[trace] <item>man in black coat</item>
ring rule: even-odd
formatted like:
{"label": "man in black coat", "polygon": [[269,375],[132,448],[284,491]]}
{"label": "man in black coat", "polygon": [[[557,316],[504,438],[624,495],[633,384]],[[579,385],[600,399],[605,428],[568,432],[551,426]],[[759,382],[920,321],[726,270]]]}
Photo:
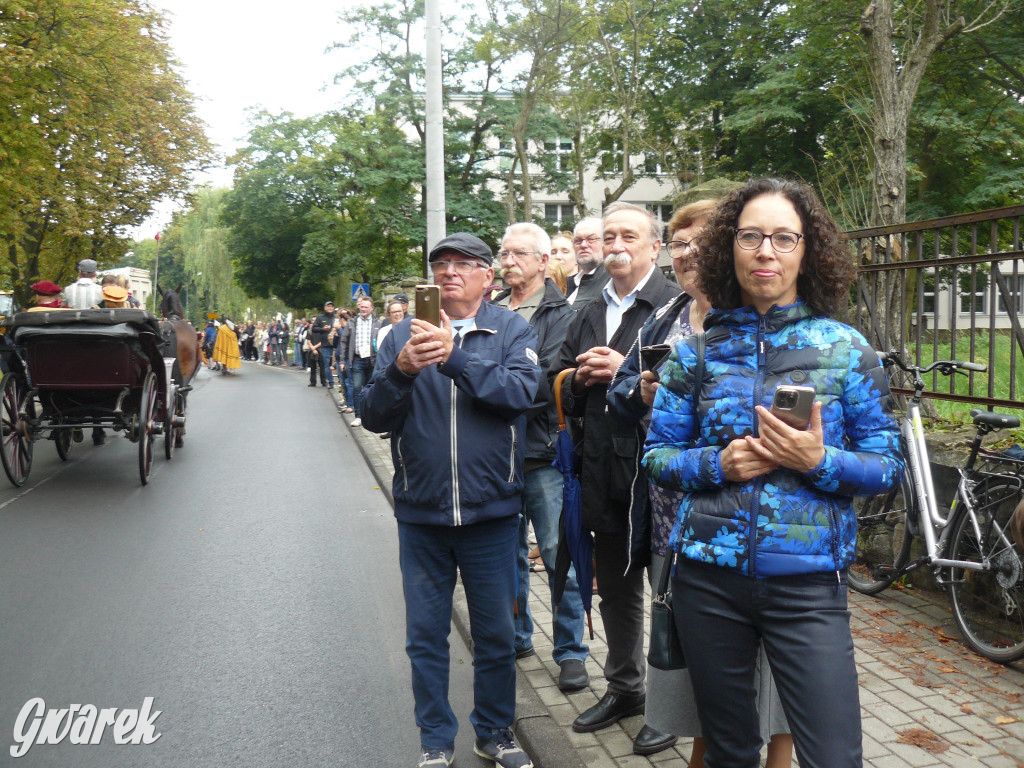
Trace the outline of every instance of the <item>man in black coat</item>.
{"label": "man in black coat", "polygon": [[[630,563],[629,515],[638,436],[633,425],[615,423],[608,414],[606,395],[608,386],[650,313],[680,292],[679,286],[667,279],[655,265],[661,248],[659,223],[646,209],[626,203],[615,203],[606,210],[603,225],[604,267],[611,278],[602,291],[602,300],[594,300],[579,310],[568,330],[557,364],[550,369],[551,378],[566,367],[577,371],[563,382],[563,405],[572,417],[582,418],[582,445],[576,435],[581,454],[582,526],[594,533],[596,574],[601,612],[607,637],[608,653],[604,672],[608,685],[604,698],[573,721],[576,732],[592,732],[644,711],[646,665],[643,653],[645,563]],[[634,752],[650,755],[673,745],[677,738],[644,725],[634,741]]]}

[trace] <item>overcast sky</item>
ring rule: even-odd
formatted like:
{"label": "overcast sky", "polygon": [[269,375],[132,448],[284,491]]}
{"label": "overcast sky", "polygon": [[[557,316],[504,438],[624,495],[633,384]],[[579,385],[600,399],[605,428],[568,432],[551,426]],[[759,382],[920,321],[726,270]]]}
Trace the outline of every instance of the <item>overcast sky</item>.
{"label": "overcast sky", "polygon": [[[196,112],[208,125],[208,135],[222,157],[231,153],[246,137],[246,109],[260,106],[272,112],[288,111],[300,118],[321,112],[339,104],[342,88],[332,85],[333,76],[354,62],[344,51],[324,52],[331,44],[346,41],[349,35],[336,17],[345,0],[293,0],[271,3],[261,0],[241,4],[234,0],[155,0],[153,4],[166,10],[169,22],[168,36],[182,73],[196,99]],[[165,206],[138,236],[149,236],[169,221],[170,208]],[[221,169],[199,179],[200,183],[227,186],[230,182],[230,170]]]}

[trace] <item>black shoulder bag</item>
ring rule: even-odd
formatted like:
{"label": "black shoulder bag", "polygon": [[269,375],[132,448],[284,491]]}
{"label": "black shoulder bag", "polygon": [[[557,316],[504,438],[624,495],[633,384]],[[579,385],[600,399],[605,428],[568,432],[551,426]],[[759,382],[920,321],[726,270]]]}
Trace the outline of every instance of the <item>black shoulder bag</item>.
{"label": "black shoulder bag", "polygon": [[[647,659],[649,666],[666,671],[686,668],[686,663],[674,620],[670,577],[676,555],[672,554],[663,566],[651,608],[651,625],[649,649]],[[704,371],[705,345],[705,333],[696,334],[697,352],[693,390],[695,413],[699,412],[699,400]]]}

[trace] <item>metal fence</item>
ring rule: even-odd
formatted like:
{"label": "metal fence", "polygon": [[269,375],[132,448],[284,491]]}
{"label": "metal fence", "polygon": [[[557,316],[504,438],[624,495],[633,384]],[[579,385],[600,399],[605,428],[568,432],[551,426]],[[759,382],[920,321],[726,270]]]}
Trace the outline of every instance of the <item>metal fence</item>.
{"label": "metal fence", "polygon": [[929,396],[987,407],[1024,408],[1024,393],[1017,377],[1024,362],[1024,331],[1019,320],[1024,311],[1024,271],[1022,267],[1021,230],[1024,204],[1004,208],[885,227],[848,231],[857,259],[859,274],[849,319],[877,349],[899,349],[922,365],[936,359],[965,359],[988,364],[987,374],[971,374],[966,386],[935,372],[929,384]]}

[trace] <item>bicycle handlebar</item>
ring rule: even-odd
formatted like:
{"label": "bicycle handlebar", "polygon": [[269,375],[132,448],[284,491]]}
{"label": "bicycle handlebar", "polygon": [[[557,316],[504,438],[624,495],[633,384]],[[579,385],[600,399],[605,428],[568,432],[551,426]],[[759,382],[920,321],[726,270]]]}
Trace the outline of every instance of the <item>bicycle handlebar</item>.
{"label": "bicycle handlebar", "polygon": [[958,372],[966,374],[967,371],[984,372],[988,370],[986,364],[969,361],[935,361],[924,367],[906,364],[895,349],[887,352],[877,351],[880,360],[884,366],[895,365],[905,372],[923,374],[937,368],[943,375],[951,375]]}

